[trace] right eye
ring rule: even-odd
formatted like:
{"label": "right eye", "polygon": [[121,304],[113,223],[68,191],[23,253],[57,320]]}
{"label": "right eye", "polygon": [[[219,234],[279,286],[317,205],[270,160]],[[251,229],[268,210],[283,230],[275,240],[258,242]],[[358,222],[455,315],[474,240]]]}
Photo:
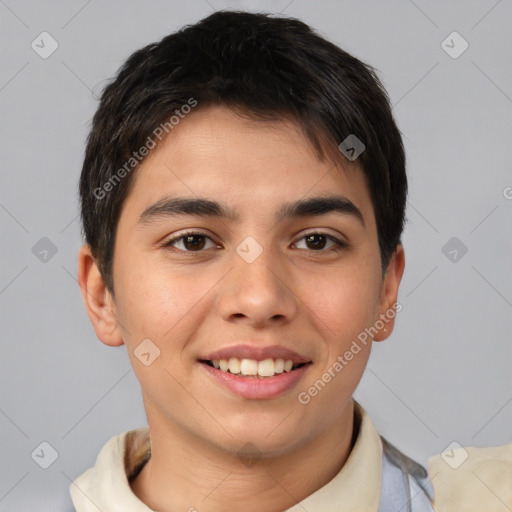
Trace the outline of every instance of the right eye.
{"label": "right eye", "polygon": [[210,237],[200,232],[188,231],[170,239],[165,242],[162,246],[166,248],[175,248],[177,244],[181,243],[183,248],[178,249],[182,252],[202,252],[205,246],[205,240],[209,240],[212,242],[212,246],[217,246]]}

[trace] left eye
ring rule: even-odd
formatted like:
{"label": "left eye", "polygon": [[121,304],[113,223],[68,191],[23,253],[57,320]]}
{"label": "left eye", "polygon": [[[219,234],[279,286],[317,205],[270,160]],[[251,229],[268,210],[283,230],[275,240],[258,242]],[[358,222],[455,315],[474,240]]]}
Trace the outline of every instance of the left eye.
{"label": "left eye", "polygon": [[309,249],[315,252],[328,252],[326,251],[320,251],[317,249],[324,249],[327,242],[329,241],[333,244],[330,248],[331,250],[338,251],[342,249],[348,247],[346,243],[329,234],[318,232],[320,233],[314,232],[307,234],[298,240],[305,240],[307,244],[312,244],[315,249]]}
{"label": "left eye", "polygon": [[[210,237],[201,233],[193,232],[189,232],[169,240],[163,244],[164,247],[177,247],[178,244],[182,244],[181,252],[201,252],[201,250],[217,246]],[[338,251],[347,247],[346,243],[329,234],[318,232],[313,232],[305,235],[293,245],[297,245],[300,241],[305,240],[306,244],[312,245],[313,248],[307,246],[306,249],[315,252],[326,252],[330,250]],[[212,245],[206,248],[206,240],[210,241]],[[329,241],[332,245],[324,251],[325,247]]]}

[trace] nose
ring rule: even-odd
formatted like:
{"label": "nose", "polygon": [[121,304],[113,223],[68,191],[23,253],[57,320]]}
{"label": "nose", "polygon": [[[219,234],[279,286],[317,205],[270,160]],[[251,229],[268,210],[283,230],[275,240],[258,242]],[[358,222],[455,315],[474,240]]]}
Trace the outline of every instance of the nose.
{"label": "nose", "polygon": [[299,299],[294,293],[293,278],[286,266],[268,246],[254,261],[248,262],[235,251],[231,261],[232,267],[220,284],[220,288],[216,304],[218,312],[224,320],[245,322],[253,327],[261,327],[289,322],[297,313]]}

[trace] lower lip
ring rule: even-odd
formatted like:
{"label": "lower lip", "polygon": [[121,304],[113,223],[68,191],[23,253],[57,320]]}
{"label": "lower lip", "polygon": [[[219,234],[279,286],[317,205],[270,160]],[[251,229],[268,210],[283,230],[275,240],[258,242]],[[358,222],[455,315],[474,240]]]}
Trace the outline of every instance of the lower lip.
{"label": "lower lip", "polygon": [[222,371],[203,363],[199,363],[215,380],[219,382],[232,392],[247,399],[269,399],[277,397],[294,387],[303,376],[311,364],[311,363],[306,364],[290,372],[286,372],[270,377],[263,378],[239,377],[227,372]]}

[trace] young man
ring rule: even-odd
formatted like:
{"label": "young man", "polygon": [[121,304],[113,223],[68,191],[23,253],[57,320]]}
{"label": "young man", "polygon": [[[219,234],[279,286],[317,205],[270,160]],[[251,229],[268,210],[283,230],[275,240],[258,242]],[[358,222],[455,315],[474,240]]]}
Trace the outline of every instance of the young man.
{"label": "young man", "polygon": [[247,511],[432,511],[433,491],[424,469],[388,444],[376,432],[367,413],[352,398],[369,358],[372,341],[383,341],[391,334],[398,309],[398,291],[405,265],[401,242],[407,191],[404,149],[386,94],[373,69],[322,38],[298,20],[237,12],[219,12],[134,53],[104,92],[89,136],[80,184],[85,244],[79,252],[79,281],[87,310],[98,338],[108,346],[125,345],[140,384],[149,427],[128,431],[111,439],[101,451],[95,465],[75,480],[69,489],[77,511],[226,511],[241,507]]}

